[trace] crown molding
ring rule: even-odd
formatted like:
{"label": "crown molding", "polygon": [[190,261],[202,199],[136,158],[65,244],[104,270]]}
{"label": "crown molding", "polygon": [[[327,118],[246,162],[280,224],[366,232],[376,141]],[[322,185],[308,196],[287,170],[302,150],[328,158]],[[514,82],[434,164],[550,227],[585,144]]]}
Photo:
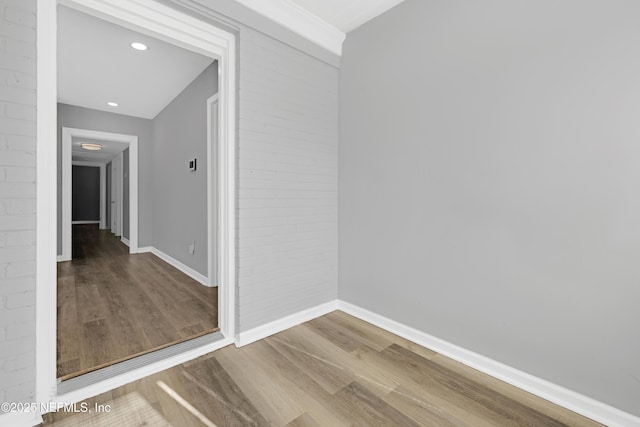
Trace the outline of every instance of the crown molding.
{"label": "crown molding", "polygon": [[346,34],[310,12],[289,0],[272,0],[268,1],[260,0],[235,0],[239,3],[292,31],[320,46],[341,57],[342,51],[342,44],[346,36]]}
{"label": "crown molding", "polygon": [[357,28],[363,24],[403,2],[405,0],[383,0],[381,1],[367,3],[366,6],[360,5],[354,13],[346,14],[337,18],[338,23],[334,21],[338,27],[347,33]]}

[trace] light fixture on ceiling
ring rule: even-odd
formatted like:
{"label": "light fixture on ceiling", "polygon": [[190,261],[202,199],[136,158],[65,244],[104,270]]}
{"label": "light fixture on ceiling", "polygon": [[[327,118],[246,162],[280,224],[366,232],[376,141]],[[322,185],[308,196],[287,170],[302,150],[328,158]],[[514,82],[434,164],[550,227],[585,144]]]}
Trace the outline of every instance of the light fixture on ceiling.
{"label": "light fixture on ceiling", "polygon": [[107,102],[107,105],[113,107],[118,107],[119,104],[115,102]]}
{"label": "light fixture on ceiling", "polygon": [[144,51],[148,49],[148,48],[145,44],[138,42],[133,42],[132,44],[131,42],[131,47],[135,49],[140,51]]}
{"label": "light fixture on ceiling", "polygon": [[102,150],[103,146],[104,145],[93,143],[81,143],[81,147],[86,150],[93,151],[97,151]]}

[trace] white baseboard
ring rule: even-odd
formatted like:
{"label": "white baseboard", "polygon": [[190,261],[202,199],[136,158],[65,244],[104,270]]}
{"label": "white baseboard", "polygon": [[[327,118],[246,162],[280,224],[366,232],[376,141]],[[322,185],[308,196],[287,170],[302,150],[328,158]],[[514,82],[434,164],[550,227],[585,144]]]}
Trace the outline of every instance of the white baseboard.
{"label": "white baseboard", "polygon": [[151,246],[137,248],[139,253],[147,253],[149,252],[176,268],[188,276],[192,278],[200,283],[205,286],[210,287],[210,282],[208,278],[190,267],[184,264],[172,257],[156,248]]}
{"label": "white baseboard", "polygon": [[[106,392],[140,379],[171,368],[180,364],[196,359],[196,358],[233,344],[233,339],[224,337],[220,334],[221,339],[216,341],[195,347],[170,357],[148,363],[133,370],[121,373],[72,391],[56,395],[55,402],[79,402]],[[141,358],[150,358],[151,354],[141,356]],[[0,419],[0,425],[6,425],[1,423]]]}
{"label": "white baseboard", "polygon": [[577,413],[611,427],[625,427],[640,426],[640,418],[593,399],[511,367],[423,332],[357,306],[343,301],[337,301],[337,309],[395,334],[482,372]]}
{"label": "white baseboard", "polygon": [[61,262],[68,261],[71,259],[64,259],[66,258],[62,255],[57,255],[57,262]]}
{"label": "white baseboard", "polygon": [[33,413],[23,412],[9,412],[7,413],[0,413],[0,425],[4,426],[27,427],[31,427],[39,425],[43,422],[40,412]]}
{"label": "white baseboard", "polygon": [[129,239],[128,239],[123,236],[122,236],[120,240],[120,241],[128,247],[130,247],[130,243]]}
{"label": "white baseboard", "polygon": [[334,300],[284,317],[261,326],[240,333],[236,335],[236,346],[240,347],[254,342],[300,324],[336,310],[338,301]]}

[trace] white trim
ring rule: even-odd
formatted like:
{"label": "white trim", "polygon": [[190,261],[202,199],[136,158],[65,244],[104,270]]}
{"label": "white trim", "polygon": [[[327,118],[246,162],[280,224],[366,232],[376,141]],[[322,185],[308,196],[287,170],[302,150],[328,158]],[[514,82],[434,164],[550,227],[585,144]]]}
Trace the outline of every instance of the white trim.
{"label": "white trim", "polygon": [[123,167],[122,157],[118,154],[112,159],[111,164],[112,171],[111,176],[111,185],[112,191],[110,203],[111,217],[110,232],[116,236],[121,236],[123,200],[122,201],[121,183],[122,175],[121,171]]}
{"label": "white trim", "polygon": [[[71,224],[72,214],[72,168],[71,168],[72,154],[71,136],[63,127],[62,132],[61,160],[62,166],[62,198],[61,202],[62,230],[62,251],[61,256],[64,261],[69,261],[73,258],[71,250],[72,244],[71,240],[72,238]],[[64,142],[68,140],[68,144]]]}
{"label": "white trim", "polygon": [[233,344],[232,338],[225,338],[220,340],[201,346],[167,358],[121,374],[112,377],[106,380],[63,394],[56,396],[55,401],[60,402],[76,402],[93,397],[134,381],[173,367],[229,345]]}
{"label": "white trim", "polygon": [[119,193],[120,187],[118,181],[120,168],[121,168],[119,155],[111,160],[111,193],[109,210],[110,208],[110,232],[116,236],[120,235],[119,226],[120,215],[118,213],[119,209],[122,208],[121,197]]}
{"label": "white trim", "polygon": [[260,0],[235,0],[271,20],[294,32],[337,55],[341,57],[342,51],[342,44],[346,36],[345,33],[290,0],[272,0],[268,1]]}
{"label": "white trim", "polygon": [[357,28],[363,24],[403,2],[405,0],[378,0],[374,2],[368,1],[366,5],[360,4],[357,9],[351,8],[350,13],[338,17],[334,21],[338,27],[346,33],[348,33]]}
{"label": "white trim", "polygon": [[87,220],[85,221],[72,221],[72,225],[90,224],[100,224],[100,221],[98,220]]}
{"label": "white trim", "polygon": [[[57,297],[56,282],[56,265],[53,261],[57,255],[57,169],[56,165],[57,151],[57,90],[56,86],[57,74],[57,40],[56,3],[50,0],[37,0],[37,89],[37,111],[36,166],[37,178],[36,201],[37,205],[36,226],[36,331],[35,402],[50,402],[55,394],[56,364],[56,301]],[[1,425],[15,425],[2,422]]]}
{"label": "white trim", "polygon": [[207,277],[188,266],[179,261],[167,254],[154,247],[144,247],[138,249],[138,253],[149,252],[153,254],[167,263],[171,265],[193,279],[205,286],[210,286],[210,283]]}
{"label": "white trim", "polygon": [[348,302],[338,301],[337,308],[344,312],[418,344],[484,373],[586,417],[611,427],[618,426],[623,427],[640,426],[640,418],[625,412],[596,400],[506,365],[451,343],[362,308]]}
{"label": "white trim", "polygon": [[219,137],[217,131],[214,135],[213,129],[214,125],[211,121],[212,115],[212,110],[215,109],[216,117],[215,130],[219,129],[219,98],[217,92],[207,100],[207,208],[207,270],[208,286],[217,285],[218,281],[218,270],[217,266],[218,262],[218,232],[217,228],[218,220],[218,207],[217,194],[219,178],[217,173],[214,173],[214,165],[218,165],[219,152],[218,154],[219,143],[218,145]]}
{"label": "white trim", "polygon": [[[152,0],[59,0],[60,3],[216,59],[219,65],[219,103],[220,107],[219,152],[219,240],[219,332],[226,338],[211,345],[185,352],[163,362],[180,363],[207,353],[220,346],[232,343],[235,337],[236,289],[236,248],[235,244],[236,182],[236,44],[235,35]],[[37,137],[37,172],[38,176],[37,201],[37,232],[36,331],[36,401],[50,402],[66,396],[57,396],[56,360],[56,267],[54,262],[57,250],[56,237],[56,182],[55,153],[56,141],[56,2],[49,0],[38,0],[37,27],[38,90],[37,97],[38,130]],[[76,391],[75,396],[89,394],[95,390],[109,390],[116,385],[115,379],[100,382]],[[138,370],[117,377],[121,385],[147,376],[150,371]],[[137,216],[138,205],[131,205],[131,214]],[[137,186],[137,177],[130,176],[131,187]],[[130,164],[138,159],[131,156]],[[137,239],[130,244],[137,247]],[[132,238],[137,238],[132,229]]]}
{"label": "white trim", "polygon": [[[118,177],[117,181],[118,185],[118,191],[117,189],[118,198],[117,207],[118,205],[117,214],[118,218],[117,223],[117,236],[123,236],[124,230],[124,172],[124,156],[123,152],[120,152],[117,157],[118,157]],[[132,234],[131,231],[131,219],[130,222],[130,238]],[[130,205],[131,205],[133,201],[130,196]],[[130,193],[131,197],[131,190]]]}
{"label": "white trim", "polygon": [[640,426],[640,418],[594,399],[539,378],[433,336],[342,300],[334,300],[293,314],[238,334],[236,346],[241,347],[336,310],[339,310],[413,342],[528,392],[591,419],[611,427],[621,427]]}
{"label": "white trim", "polygon": [[[128,144],[129,152],[129,208],[129,215],[130,253],[137,254],[138,237],[138,136],[75,128],[63,127],[62,132],[62,250],[61,256],[64,261],[71,260],[71,217],[72,187],[71,168],[74,163],[80,165],[85,164],[97,166],[91,162],[78,162],[72,160],[72,141],[74,137],[116,142]],[[106,216],[106,201],[104,201],[105,211],[101,218]],[[106,199],[106,182],[104,192]],[[122,152],[118,157],[122,159]]]}
{"label": "white trim", "polygon": [[30,427],[39,425],[44,422],[40,413],[36,411],[37,412],[16,412],[0,413],[0,425],[5,426],[26,427]]}
{"label": "white trim", "polygon": [[275,334],[300,324],[311,320],[336,310],[338,306],[337,299],[287,316],[238,334],[236,341],[236,346],[241,347],[247,345]]}
{"label": "white trim", "polygon": [[[130,247],[130,243],[129,239],[128,239],[123,236],[121,236],[120,241],[127,246]],[[140,253],[140,247],[138,250],[138,253]]]}
{"label": "white trim", "polygon": [[85,166],[93,167],[106,166],[106,164],[110,162],[112,160],[102,161],[104,160],[88,161],[84,161],[72,160],[72,165]]}
{"label": "white trim", "polygon": [[103,230],[106,229],[106,163],[100,165],[100,222],[99,228]]}

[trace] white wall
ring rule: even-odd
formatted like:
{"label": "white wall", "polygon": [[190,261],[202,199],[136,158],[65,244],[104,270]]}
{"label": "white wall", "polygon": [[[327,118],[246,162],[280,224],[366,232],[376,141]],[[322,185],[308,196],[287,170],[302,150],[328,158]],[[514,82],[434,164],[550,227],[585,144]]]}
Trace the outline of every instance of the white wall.
{"label": "white wall", "polygon": [[338,69],[248,28],[242,27],[240,37],[239,122],[238,238],[239,328],[244,331],[307,308],[335,299],[337,295],[337,236],[338,122],[337,103]]}
{"label": "white wall", "polygon": [[640,416],[640,311],[637,306],[640,299],[640,53],[640,3],[614,0],[514,1],[409,0],[348,35],[344,45],[340,89],[340,298],[631,413]]}
{"label": "white wall", "polygon": [[36,66],[35,31],[36,25],[35,0],[16,1],[0,0],[0,401],[30,402],[34,399],[35,365],[35,260],[36,156],[35,147],[36,125]]}
{"label": "white wall", "polygon": [[[336,57],[284,31],[282,36],[287,43],[280,42],[241,24],[230,21],[239,28],[239,190],[238,211],[239,326],[244,330],[335,298],[337,294],[337,69],[318,58],[337,64]],[[0,400],[25,402],[33,399],[34,388],[35,308],[35,34],[36,13],[34,0],[0,0],[0,35],[2,50],[0,54],[0,169],[0,251],[11,251],[11,257],[0,257]],[[264,27],[276,35],[281,32],[263,20]],[[229,7],[224,12],[233,15],[235,8]],[[314,56],[303,53],[306,45]],[[5,249],[9,244],[23,247]],[[260,21],[252,16],[253,25]],[[241,20],[245,11],[237,14]]]}

